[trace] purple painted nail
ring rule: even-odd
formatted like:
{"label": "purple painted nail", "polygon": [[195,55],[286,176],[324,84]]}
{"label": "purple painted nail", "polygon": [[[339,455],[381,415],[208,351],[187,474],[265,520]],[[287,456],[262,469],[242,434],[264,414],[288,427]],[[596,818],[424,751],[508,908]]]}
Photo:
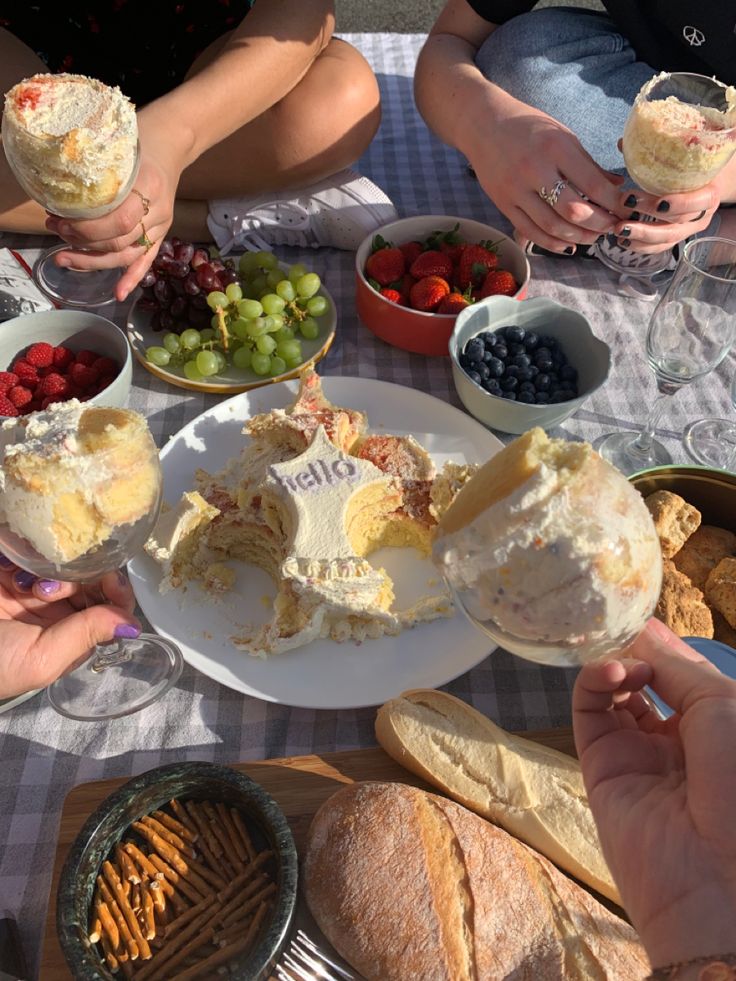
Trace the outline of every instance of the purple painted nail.
{"label": "purple painted nail", "polygon": [[36,580],[36,577],[31,573],[24,570],[18,570],[13,576],[14,583],[19,590],[25,591],[29,591],[32,587]]}
{"label": "purple painted nail", "polygon": [[38,581],[38,587],[42,594],[46,596],[51,596],[60,590],[60,581],[42,579]]}
{"label": "purple painted nail", "polygon": [[137,639],[141,633],[141,629],[137,626],[133,624],[122,623],[117,625],[114,631],[114,637],[121,639]]}
{"label": "purple painted nail", "polygon": [[0,568],[9,569],[13,567],[14,565],[13,561],[4,555],[0,553]]}

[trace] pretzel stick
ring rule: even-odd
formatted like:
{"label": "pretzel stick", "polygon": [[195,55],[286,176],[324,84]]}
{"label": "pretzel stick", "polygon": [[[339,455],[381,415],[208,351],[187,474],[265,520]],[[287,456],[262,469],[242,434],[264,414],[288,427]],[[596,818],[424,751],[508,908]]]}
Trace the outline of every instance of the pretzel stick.
{"label": "pretzel stick", "polygon": [[254,917],[246,935],[240,940],[223,947],[217,952],[197,965],[182,972],[166,981],[190,981],[203,976],[212,977],[212,969],[226,963],[248,948],[256,935],[266,911],[264,905]]}
{"label": "pretzel stick", "polygon": [[212,834],[204,817],[196,806],[196,802],[190,800],[186,802],[186,807],[191,819],[196,826],[200,835],[198,846],[208,864],[216,871],[220,868],[220,857],[221,847]]}
{"label": "pretzel stick", "polygon": [[101,928],[100,933],[102,938],[106,936],[113,952],[117,951],[120,944],[120,936],[118,928],[111,914],[108,906],[104,901],[97,899],[95,906],[95,910],[100,923]]}
{"label": "pretzel stick", "polygon": [[158,854],[152,854],[150,857],[155,866],[158,871],[162,872],[166,880],[175,885],[192,903],[196,904],[200,902],[203,896],[190,882],[169,865]]}
{"label": "pretzel stick", "polygon": [[97,913],[93,919],[88,937],[90,943],[95,944],[100,942],[103,931],[102,924],[99,916]]}
{"label": "pretzel stick", "polygon": [[139,955],[139,948],[133,937],[126,920],[106,882],[102,875],[98,875],[97,884],[101,897],[107,905],[119,931],[121,942],[115,950],[116,956],[119,961],[128,958],[135,961]]}
{"label": "pretzel stick", "polygon": [[158,972],[159,967],[167,961],[170,957],[193,937],[200,939],[200,931],[207,929],[209,922],[214,916],[218,910],[219,906],[210,904],[210,908],[204,911],[175,936],[167,939],[165,944],[157,953],[148,964],[144,966],[135,981],[143,981]]}
{"label": "pretzel stick", "polygon": [[148,815],[141,818],[141,822],[149,827],[153,830],[165,841],[178,851],[189,857],[194,857],[195,851],[191,844],[183,839],[152,816]]}
{"label": "pretzel stick", "polygon": [[129,882],[131,889],[129,898],[130,905],[134,913],[138,913],[141,908],[141,894],[140,883],[131,885]]}
{"label": "pretzel stick", "polygon": [[166,896],[159,879],[155,878],[147,880],[147,888],[152,898],[155,910],[159,915],[159,919],[166,912]]}
{"label": "pretzel stick", "polygon": [[219,946],[223,946],[243,935],[245,927],[248,927],[253,915],[252,912],[246,915],[242,918],[235,921],[226,928],[222,928],[215,934],[215,941]]}
{"label": "pretzel stick", "polygon": [[157,810],[152,812],[151,816],[180,837],[193,844],[198,840],[198,834],[194,831],[190,830],[189,826],[178,820],[162,810]]}
{"label": "pretzel stick", "polygon": [[141,884],[142,913],[142,919],[141,928],[147,940],[153,940],[156,936],[155,910],[153,898],[148,883],[145,879]]}
{"label": "pretzel stick", "polygon": [[188,828],[196,841],[199,835],[196,825],[192,820],[190,816],[187,812],[183,804],[178,799],[174,798],[168,803],[174,814],[184,827]]}
{"label": "pretzel stick", "polygon": [[141,958],[146,959],[151,957],[150,948],[140,929],[140,925],[124,891],[122,883],[116,870],[110,861],[105,861],[102,865],[102,871],[104,876],[115,895],[123,915],[128,925],[131,934],[137,945]]}
{"label": "pretzel stick", "polygon": [[252,841],[239,811],[235,808],[231,808],[230,811],[234,823],[249,857],[251,861],[255,859],[256,855],[256,851],[253,845]]}
{"label": "pretzel stick", "polygon": [[101,944],[105,961],[111,973],[117,973],[119,969],[119,962],[112,949],[109,941],[104,934],[101,939]]}
{"label": "pretzel stick", "polygon": [[234,909],[225,917],[220,916],[220,921],[223,927],[227,927],[239,920],[242,920],[245,916],[258,907],[260,903],[269,898],[277,889],[276,883],[271,882],[266,885],[239,908]]}
{"label": "pretzel stick", "polygon": [[180,912],[188,908],[188,904],[169,881],[167,881],[162,871],[156,867],[144,853],[132,842],[126,842],[124,848],[127,853],[136,863],[140,869],[152,879],[159,881],[160,887],[168,899],[170,899],[176,911]]}
{"label": "pretzel stick", "polygon": [[222,850],[221,864],[228,873],[232,875],[236,870],[237,857],[232,855],[232,846],[228,836],[223,827],[211,802],[207,801],[201,804],[207,818],[210,830],[219,843]]}
{"label": "pretzel stick", "polygon": [[133,979],[135,969],[131,961],[124,961],[120,963],[120,969],[122,974],[128,979]]}
{"label": "pretzel stick", "polygon": [[141,878],[135,865],[120,843],[115,846],[115,856],[121,870],[122,877],[131,883],[136,884],[140,883]]}
{"label": "pretzel stick", "polygon": [[190,878],[192,873],[197,875],[208,883],[207,890],[211,891],[213,886],[215,890],[224,888],[227,884],[226,880],[219,874],[206,865],[194,858],[186,859],[190,872]]}
{"label": "pretzel stick", "polygon": [[235,853],[239,862],[243,864],[247,863],[249,857],[242,841],[239,836],[231,815],[226,806],[223,802],[217,802],[216,809],[220,819],[221,824],[226,832],[231,848]]}
{"label": "pretzel stick", "polygon": [[[171,977],[170,972],[189,958],[191,954],[206,945],[212,944],[214,932],[214,928],[210,927],[203,931],[200,935],[195,937],[191,940],[182,948],[173,954],[158,971],[151,975],[149,981],[161,981]],[[199,963],[199,958],[195,963]]]}
{"label": "pretzel stick", "polygon": [[258,877],[245,887],[241,893],[233,896],[220,912],[218,918],[219,922],[224,925],[224,919],[234,911],[240,909],[245,902],[259,889],[263,887],[268,881],[267,876],[263,875]]}

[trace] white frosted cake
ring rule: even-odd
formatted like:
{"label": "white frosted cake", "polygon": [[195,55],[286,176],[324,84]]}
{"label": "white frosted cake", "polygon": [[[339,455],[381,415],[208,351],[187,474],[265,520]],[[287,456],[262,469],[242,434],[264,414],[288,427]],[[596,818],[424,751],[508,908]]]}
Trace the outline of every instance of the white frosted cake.
{"label": "white frosted cake", "polygon": [[[269,573],[278,588],[270,621],[262,627],[247,627],[233,639],[235,646],[252,654],[267,655],[295,648],[321,636],[340,641],[394,634],[418,622],[454,613],[448,594],[427,596],[408,609],[396,610],[391,577],[367,561],[368,554],[383,546],[412,546],[428,555],[437,519],[475,468],[448,465],[447,475],[437,475],[429,455],[411,436],[367,435],[367,419],[362,412],[332,405],[323,395],[319,376],[311,369],[302,374],[299,395],[290,407],[251,418],[244,431],[252,438],[241,454],[215,475],[198,471],[196,496],[212,510],[196,504],[196,517],[192,517],[192,494],[162,519],[146,549],[164,568],[163,590],[192,581],[221,590],[228,587],[225,562],[232,558],[257,565]],[[189,522],[189,534],[179,537],[178,520]]]}

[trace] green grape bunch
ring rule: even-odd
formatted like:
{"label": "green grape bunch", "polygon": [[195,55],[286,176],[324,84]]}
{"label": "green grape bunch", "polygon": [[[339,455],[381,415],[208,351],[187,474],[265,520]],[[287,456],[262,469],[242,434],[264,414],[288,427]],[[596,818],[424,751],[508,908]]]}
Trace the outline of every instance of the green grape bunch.
{"label": "green grape bunch", "polygon": [[275,254],[267,251],[245,252],[239,259],[237,280],[207,293],[206,302],[212,313],[210,326],[200,330],[188,327],[179,333],[170,331],[162,335],[161,344],[148,347],[145,355],[149,362],[161,368],[181,367],[186,378],[195,381],[216,377],[231,365],[240,370],[251,370],[256,376],[275,377],[303,365],[302,339],[315,340],[323,329],[318,320],[329,312],[329,300],[319,293],[321,278],[301,263],[292,264],[284,273]]}

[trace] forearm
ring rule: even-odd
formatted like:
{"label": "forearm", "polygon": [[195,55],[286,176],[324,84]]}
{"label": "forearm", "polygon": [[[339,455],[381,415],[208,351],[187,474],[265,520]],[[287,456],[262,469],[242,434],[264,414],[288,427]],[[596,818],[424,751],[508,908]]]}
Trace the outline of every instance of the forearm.
{"label": "forearm", "polygon": [[182,171],[208,149],[263,113],[284,97],[305,74],[330,41],[334,25],[333,4],[324,2],[305,4],[296,0],[266,0],[257,4],[211,62],[172,91],[141,110],[139,120],[142,132],[156,132],[159,148],[165,141],[172,159],[180,161]]}

